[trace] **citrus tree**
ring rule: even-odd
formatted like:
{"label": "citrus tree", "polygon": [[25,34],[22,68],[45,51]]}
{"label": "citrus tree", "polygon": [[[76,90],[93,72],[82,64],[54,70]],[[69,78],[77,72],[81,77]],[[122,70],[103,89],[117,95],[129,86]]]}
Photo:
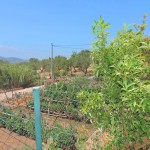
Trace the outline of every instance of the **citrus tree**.
{"label": "citrus tree", "polygon": [[111,142],[104,148],[111,149],[115,148],[120,149],[135,149],[137,143],[142,143],[144,138],[150,138],[150,89],[150,82],[149,78],[150,72],[150,64],[148,60],[148,56],[150,51],[149,47],[150,41],[144,34],[144,30],[139,30],[135,31],[131,28],[124,24],[124,28],[118,32],[117,37],[112,40],[108,45],[107,40],[108,34],[107,29],[111,26],[104,21],[102,17],[100,17],[100,20],[94,22],[93,31],[97,39],[97,40],[93,45],[93,51],[91,56],[93,61],[93,65],[95,69],[95,75],[101,79],[103,83],[102,89],[100,93],[89,93],[85,91],[81,91],[78,95],[81,101],[82,107],[82,112],[89,116],[94,123],[98,126],[103,128],[105,131],[109,132],[112,136]]}

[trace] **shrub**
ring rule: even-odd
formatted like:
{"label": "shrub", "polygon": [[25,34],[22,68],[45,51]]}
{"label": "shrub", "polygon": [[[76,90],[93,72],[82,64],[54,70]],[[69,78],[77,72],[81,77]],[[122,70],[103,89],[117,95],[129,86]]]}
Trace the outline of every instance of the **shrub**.
{"label": "shrub", "polygon": [[75,150],[75,146],[76,140],[75,132],[71,127],[69,128],[63,128],[62,126],[58,125],[56,125],[54,129],[53,127],[50,132],[50,134],[54,141],[56,142],[57,146],[63,149],[68,149]]}
{"label": "shrub", "polygon": [[32,70],[28,65],[22,64],[5,64],[1,66],[0,67],[0,88],[4,89],[7,88],[13,88],[22,87],[24,88],[34,85],[36,80],[38,79],[38,76],[35,71]]}
{"label": "shrub", "polygon": [[149,45],[150,41],[145,41],[145,36],[141,30],[135,32],[133,29],[129,29],[125,26],[119,33],[118,31],[117,37],[110,42],[110,44],[107,44],[107,37],[109,33],[106,31],[110,25],[106,21],[105,23],[101,16],[100,21],[96,21],[94,25],[93,30],[98,40],[94,44],[93,50],[92,54],[93,64],[95,68],[95,74],[101,78],[104,84],[100,93],[96,92],[90,93],[83,91],[78,94],[78,96],[81,100],[82,106],[82,111],[90,117],[97,125],[110,132],[114,137],[110,143],[109,148],[113,148],[113,146],[120,148],[130,149],[135,148],[135,143],[143,142],[142,139],[143,135],[150,139],[150,124],[149,120],[150,108],[150,93],[148,89],[150,83],[148,77],[150,73],[150,65],[147,61],[145,51],[149,51],[148,46],[144,45]]}

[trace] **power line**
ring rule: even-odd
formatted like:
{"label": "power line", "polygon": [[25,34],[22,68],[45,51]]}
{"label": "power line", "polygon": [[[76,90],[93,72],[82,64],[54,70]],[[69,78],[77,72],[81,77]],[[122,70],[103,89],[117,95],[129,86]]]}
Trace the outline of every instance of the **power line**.
{"label": "power line", "polygon": [[59,45],[53,45],[56,47],[61,47],[59,46],[63,47],[61,46],[68,46],[66,47],[70,46],[68,47],[73,46],[90,46],[92,44],[83,44],[71,45],[63,45],[59,44],[61,45],[57,44]]}
{"label": "power line", "polygon": [[61,46],[55,48],[59,48],[70,49],[85,49],[87,48],[79,47],[68,47],[62,46],[60,47]]}
{"label": "power line", "polygon": [[91,44],[79,44],[77,45],[53,45],[54,47],[59,48],[72,49],[85,49],[87,48],[82,48],[86,46],[87,47],[91,46]]}

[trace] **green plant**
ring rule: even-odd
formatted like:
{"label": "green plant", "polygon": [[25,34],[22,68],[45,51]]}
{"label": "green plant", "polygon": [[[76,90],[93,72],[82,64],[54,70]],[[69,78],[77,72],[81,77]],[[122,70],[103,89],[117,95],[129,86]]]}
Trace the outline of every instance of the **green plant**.
{"label": "green plant", "polygon": [[49,138],[48,138],[46,143],[43,143],[43,148],[42,146],[43,150],[61,150],[61,148],[56,148],[56,141],[55,143],[52,137],[51,137]]}
{"label": "green plant", "polygon": [[125,24],[124,27],[119,33],[118,31],[117,37],[110,42],[110,44],[107,44],[107,38],[108,34],[107,30],[110,25],[104,21],[101,16],[100,20],[95,22],[93,29],[93,31],[96,36],[98,40],[94,43],[93,47],[93,51],[91,56],[93,60],[93,64],[95,69],[95,75],[102,79],[103,84],[101,92],[94,92],[82,91],[78,94],[78,98],[81,100],[82,112],[88,116],[97,126],[101,126],[104,130],[109,131],[110,134],[114,136],[113,140],[104,148],[111,149],[115,147],[118,149],[134,149],[137,142],[138,143],[145,142],[141,139],[144,137],[150,138],[150,122],[149,118],[150,112],[150,93],[148,89],[150,85],[149,79],[148,77],[150,73],[150,65],[147,60],[143,55],[144,51],[149,51],[148,47],[145,43],[145,36],[143,30],[138,31],[134,31],[132,28],[128,29]]}
{"label": "green plant", "polygon": [[78,66],[83,73],[86,74],[87,74],[87,70],[91,63],[91,60],[90,56],[91,52],[88,50],[83,50],[79,52],[77,58]]}
{"label": "green plant", "polygon": [[[1,111],[0,112],[0,122],[2,125],[4,127],[12,131],[24,136],[28,137],[32,139],[35,139],[35,135],[34,120],[33,118],[25,115],[26,113],[21,110],[17,110],[13,111],[11,109],[5,108]],[[50,129],[45,125],[45,121],[43,119],[42,121],[42,137],[43,141],[47,141],[50,138],[52,138],[54,142],[53,145],[51,142],[50,146],[49,144],[50,148],[57,148],[55,149],[61,148],[65,149],[69,148],[73,150],[75,149],[76,137],[75,131],[70,127],[65,128],[60,125],[57,124],[50,128]]]}
{"label": "green plant", "polygon": [[67,74],[67,70],[63,70],[62,68],[59,72],[61,77],[64,76],[68,75]]}
{"label": "green plant", "polygon": [[[29,137],[35,139],[34,122],[33,118],[31,117],[26,118],[24,115],[24,113],[19,110],[13,111],[11,109],[5,108],[4,109],[2,112],[0,112],[0,123],[5,127],[8,129],[13,131],[21,135]],[[2,113],[3,111],[5,114]]]}
{"label": "green plant", "polygon": [[73,150],[77,149],[75,147],[76,139],[75,132],[71,127],[69,128],[63,128],[62,126],[58,125],[56,125],[54,129],[53,127],[50,132],[51,135],[53,139],[56,143],[57,146],[63,149],[67,149],[69,148]]}
{"label": "green plant", "polygon": [[41,100],[42,98],[41,104],[41,108],[42,112],[45,108],[45,111],[49,111],[55,113],[62,115],[62,114],[67,116],[69,118],[77,120],[81,120],[85,117],[81,117],[81,115],[79,115],[79,105],[80,105],[77,97],[76,96],[78,92],[82,89],[83,89],[90,92],[95,91],[99,91],[99,85],[95,84],[94,82],[94,85],[92,80],[91,82],[88,78],[84,77],[83,77],[74,78],[74,79],[68,83],[64,83],[61,81],[57,83],[59,84],[53,84],[50,86],[45,90],[41,92]]}
{"label": "green plant", "polygon": [[36,80],[38,79],[38,76],[35,71],[32,70],[28,65],[22,64],[2,64],[4,65],[0,66],[0,87],[1,89],[14,88],[22,87],[24,88],[34,85]]}
{"label": "green plant", "polygon": [[84,74],[87,74],[87,70],[91,63],[90,54],[91,52],[88,50],[82,50],[78,53],[74,52],[71,56],[69,60],[69,64],[71,68],[71,74],[72,72],[72,66],[74,70],[75,73],[76,71],[77,66]]}
{"label": "green plant", "polygon": [[31,68],[36,71],[36,70],[40,69],[41,65],[40,67],[40,63],[38,59],[36,58],[30,58],[28,63]]}
{"label": "green plant", "polygon": [[62,56],[56,56],[54,59],[54,63],[55,65],[54,66],[59,73],[61,69],[67,71],[68,69],[68,61],[66,57]]}

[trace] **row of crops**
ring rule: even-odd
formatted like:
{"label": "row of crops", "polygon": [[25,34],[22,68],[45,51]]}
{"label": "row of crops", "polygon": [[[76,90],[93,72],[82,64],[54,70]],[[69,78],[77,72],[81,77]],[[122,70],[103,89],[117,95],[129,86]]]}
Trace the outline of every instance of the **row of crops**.
{"label": "row of crops", "polygon": [[[9,130],[19,134],[20,135],[25,136],[31,139],[35,140],[35,131],[34,120],[33,116],[27,116],[25,115],[26,113],[19,109],[12,111],[12,110],[8,108],[4,108],[3,111],[0,112],[0,127],[3,127],[8,129]],[[45,144],[49,139],[50,138],[52,138],[55,143],[55,148],[54,145],[54,143],[50,143],[52,144],[48,146],[51,147],[49,148],[54,147],[55,149],[58,149],[64,147],[65,149],[70,148],[75,149],[75,145],[76,139],[74,132],[74,130],[69,127],[67,128],[65,128],[58,124],[55,124],[55,125],[51,127],[47,125],[45,120],[43,118],[42,123],[42,139]],[[65,140],[62,138],[64,137],[68,138]]]}
{"label": "row of crops", "polygon": [[[77,95],[81,90],[85,90],[89,92],[99,92],[100,90],[100,86],[101,84],[99,82],[82,77],[83,78],[75,78],[72,80],[68,82],[61,82],[61,81],[57,84],[53,84],[48,87],[40,92],[41,96],[41,113],[45,113],[48,117],[49,115],[57,117],[65,118],[74,120],[79,121],[87,122],[88,118],[80,112],[80,102],[77,97]],[[33,112],[34,108],[33,99],[29,98],[32,100],[27,100],[26,103],[27,107],[20,107],[14,110],[11,109],[6,107],[1,107],[0,114],[0,126],[4,127],[14,132],[32,139],[35,139],[35,135],[34,122]],[[76,149],[76,145],[78,135],[75,128],[69,126],[65,127],[63,127],[59,122],[59,124],[54,122],[51,126],[50,123],[46,118],[42,117],[42,138],[44,143],[49,143],[49,147],[55,149],[63,148],[65,149],[69,148],[73,150],[74,149]],[[46,142],[50,140],[52,142]]]}
{"label": "row of crops", "polygon": [[[80,120],[80,121],[84,119],[86,122],[87,120],[86,116],[83,116],[80,111],[80,102],[77,97],[77,94],[82,90],[90,92],[100,92],[100,83],[96,81],[85,78],[75,78],[75,79],[71,81],[68,83],[64,83],[60,81],[58,84],[54,84],[50,86],[42,91],[41,92],[41,110],[43,113],[47,113],[50,115],[62,117],[71,119]],[[28,107],[33,109],[33,101],[28,102]]]}

